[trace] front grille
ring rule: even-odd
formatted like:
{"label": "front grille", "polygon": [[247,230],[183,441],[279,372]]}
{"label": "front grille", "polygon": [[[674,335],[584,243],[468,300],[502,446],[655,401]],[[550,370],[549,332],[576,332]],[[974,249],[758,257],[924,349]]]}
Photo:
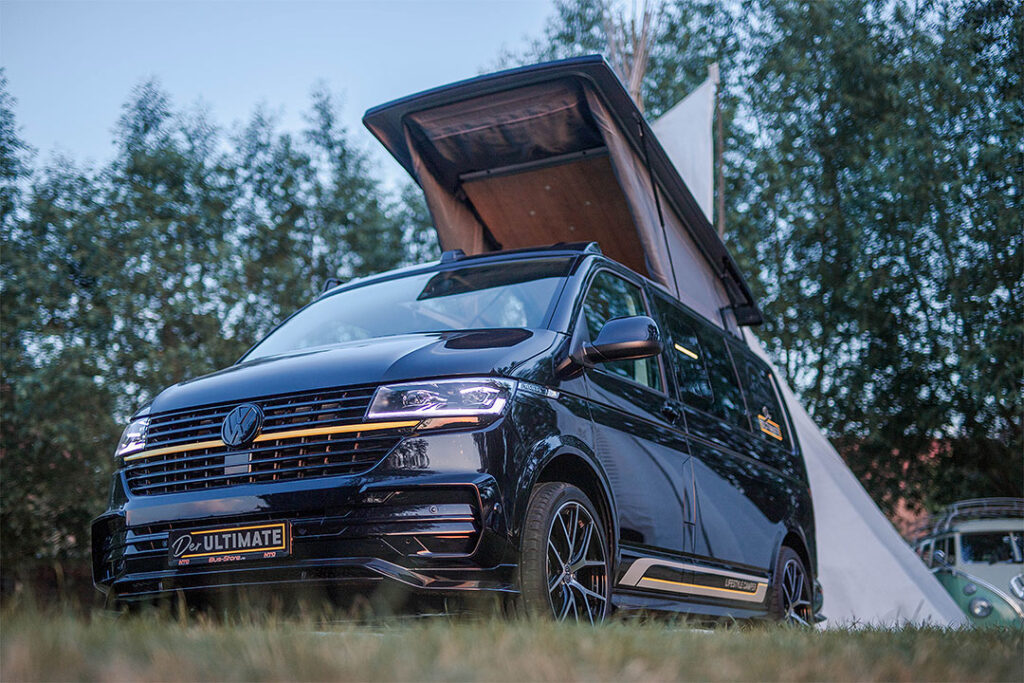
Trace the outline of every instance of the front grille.
{"label": "front grille", "polygon": [[219,442],[222,420],[240,401],[156,415],[151,418],[146,439],[146,450],[197,445],[178,452],[126,462],[125,473],[130,491],[137,496],[225,487],[236,485],[362,473],[376,465],[404,436],[406,430],[361,431],[266,439],[275,433],[359,424],[362,420],[375,388],[371,386],[279,396],[249,401],[262,407],[265,418],[260,435],[264,439],[242,448],[232,448]]}

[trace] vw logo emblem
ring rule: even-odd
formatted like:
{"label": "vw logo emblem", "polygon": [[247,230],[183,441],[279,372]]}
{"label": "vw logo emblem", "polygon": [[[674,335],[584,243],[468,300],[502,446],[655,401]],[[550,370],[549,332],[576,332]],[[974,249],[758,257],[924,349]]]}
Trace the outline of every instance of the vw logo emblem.
{"label": "vw logo emblem", "polygon": [[221,429],[221,439],[227,446],[238,447],[252,440],[258,433],[262,426],[264,417],[261,409],[256,404],[243,404],[236,407],[224,418]]}

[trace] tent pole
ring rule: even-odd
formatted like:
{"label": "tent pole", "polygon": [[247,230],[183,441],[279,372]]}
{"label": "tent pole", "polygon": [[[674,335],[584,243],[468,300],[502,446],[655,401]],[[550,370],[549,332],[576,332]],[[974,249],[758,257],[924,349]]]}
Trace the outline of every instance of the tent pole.
{"label": "tent pole", "polygon": [[663,236],[663,239],[668,257],[672,279],[677,298],[680,298],[680,293],[678,281],[676,275],[672,253],[667,236],[667,231],[657,186],[649,158],[647,137],[645,133],[642,119],[638,113],[634,113],[634,117],[636,122],[641,140],[645,166],[647,169],[659,220]]}
{"label": "tent pole", "polygon": [[717,233],[724,243],[725,221],[724,178],[722,161],[724,140],[723,127],[721,112],[721,99],[719,81],[717,77],[717,62],[714,66],[716,79],[715,84],[715,115],[716,143],[715,156],[717,195],[716,207],[717,211]]}

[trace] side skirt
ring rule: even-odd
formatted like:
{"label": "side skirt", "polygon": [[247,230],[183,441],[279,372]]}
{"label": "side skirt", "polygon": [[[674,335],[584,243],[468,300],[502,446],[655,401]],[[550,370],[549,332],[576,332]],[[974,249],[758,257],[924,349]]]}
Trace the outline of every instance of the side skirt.
{"label": "side skirt", "polygon": [[653,593],[659,594],[670,600],[674,599],[702,605],[731,606],[754,611],[764,611],[769,583],[767,573],[750,568],[750,570],[707,565],[696,559],[660,557],[626,551],[624,569],[620,571],[615,587],[617,591],[640,594]]}
{"label": "side skirt", "polygon": [[737,619],[767,619],[767,611],[762,607],[750,609],[732,604],[717,604],[693,602],[680,597],[671,597],[667,595],[658,595],[651,592],[632,589],[616,588],[612,595],[612,604],[617,611],[628,612],[643,612],[647,611],[668,612],[729,621]]}

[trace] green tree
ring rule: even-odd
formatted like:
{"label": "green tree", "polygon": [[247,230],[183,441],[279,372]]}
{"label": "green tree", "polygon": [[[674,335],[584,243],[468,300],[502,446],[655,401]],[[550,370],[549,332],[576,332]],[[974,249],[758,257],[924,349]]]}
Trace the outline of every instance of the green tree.
{"label": "green tree", "polygon": [[107,381],[115,381],[134,398],[153,395],[160,388],[230,363],[240,352],[239,344],[228,339],[224,320],[229,302],[223,297],[223,284],[234,276],[231,238],[236,230],[230,213],[234,190],[223,172],[217,130],[200,111],[190,116],[173,112],[169,96],[153,80],[139,85],[124,108],[115,130],[118,153],[104,173],[103,225],[84,231],[103,252],[114,281],[98,289],[91,298],[94,304],[108,307],[115,320]]}
{"label": "green tree", "polygon": [[[740,5],[720,0],[680,0],[664,3],[644,84],[645,110],[653,119],[701,82],[711,61],[722,64],[726,241],[751,280],[767,320],[759,335],[804,402],[881,506],[890,508],[900,498],[931,507],[967,496],[1020,495],[1024,492],[1021,385],[1024,374],[1024,307],[1020,215],[1024,118],[1020,68],[1024,30],[1021,5],[1001,0],[928,0],[919,3],[855,0],[827,3],[798,0],[758,0]],[[506,61],[526,62],[606,50],[609,2],[586,0],[580,3],[559,2],[543,36],[524,54],[504,56]]]}
{"label": "green tree", "polygon": [[156,81],[141,83],[131,94],[114,129],[116,154],[110,163],[95,171],[61,157],[36,170],[15,126],[13,99],[0,79],[0,145],[2,217],[0,335],[2,354],[0,472],[0,550],[6,578],[45,562],[71,563],[81,574],[88,551],[88,521],[103,509],[119,427],[133,410],[168,385],[231,364],[279,320],[314,297],[328,277],[350,278],[383,270],[437,252],[425,207],[406,189],[407,202],[380,191],[363,151],[353,144],[339,121],[337,101],[323,88],[313,92],[307,128],[297,135],[280,131],[272,117],[258,110],[245,127],[226,136],[202,110],[179,110]]}
{"label": "green tree", "polygon": [[312,109],[302,136],[276,132],[276,122],[263,111],[258,111],[233,141],[234,150],[228,162],[236,189],[233,206],[239,224],[234,251],[241,273],[231,286],[237,305],[232,315],[234,336],[255,340],[288,313],[312,300],[329,277],[347,279],[394,268],[407,258],[406,233],[401,221],[405,217],[380,190],[371,173],[365,153],[350,141],[338,118],[339,106],[327,91],[319,88],[312,93]]}
{"label": "green tree", "polygon": [[96,179],[60,158],[37,174],[30,173],[27,148],[18,137],[12,99],[0,77],[0,159],[3,205],[0,219],[0,418],[0,559],[8,581],[29,563],[80,556],[88,543],[88,522],[105,498],[110,459],[109,442],[113,431],[114,400],[102,385],[102,359],[89,352],[92,343],[105,337],[103,321],[92,312],[88,299],[93,288],[100,284],[96,255],[87,235],[77,229],[91,224],[96,214]]}

